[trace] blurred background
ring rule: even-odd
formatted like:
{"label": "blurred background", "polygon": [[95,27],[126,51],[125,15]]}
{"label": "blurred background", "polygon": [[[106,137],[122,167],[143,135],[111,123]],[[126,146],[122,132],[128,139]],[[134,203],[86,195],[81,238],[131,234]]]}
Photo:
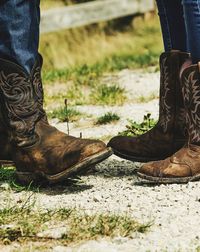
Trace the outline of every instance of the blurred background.
{"label": "blurred background", "polygon": [[[121,106],[128,103],[137,102],[145,102],[148,100],[157,98],[158,94],[151,93],[146,96],[141,95],[135,99],[128,96],[126,90],[118,84],[117,74],[126,69],[133,70],[138,69],[148,72],[154,72],[158,71],[158,59],[163,47],[157,13],[155,6],[150,10],[145,11],[145,5],[149,1],[137,0],[128,0],[124,2],[131,2],[143,6],[144,11],[133,11],[133,14],[107,21],[96,22],[88,25],[80,25],[74,28],[58,29],[57,31],[42,33],[40,43],[40,51],[44,58],[43,76],[45,91],[45,105],[50,118],[56,118],[61,122],[66,122],[69,115],[71,123],[77,121],[84,116],[78,111],[76,106],[84,105]],[[41,0],[42,15],[51,12],[52,17],[56,16],[63,7],[83,6],[83,4],[101,2],[94,0]],[[70,106],[67,112],[64,107],[64,99],[68,99]],[[46,18],[46,26],[51,27],[51,19]],[[105,76],[110,76],[109,81],[105,80]],[[109,1],[103,0],[105,6]],[[86,7],[85,15],[88,15]],[[85,118],[90,117],[87,114]]]}
{"label": "blurred background", "polygon": [[[45,57],[45,69],[69,67],[82,64],[93,64],[97,62],[103,62],[107,57],[112,58],[117,57],[119,61],[126,61],[126,57],[128,65],[123,62],[120,63],[126,67],[139,67],[143,66],[144,62],[135,62],[130,62],[130,58],[134,59],[135,54],[146,57],[147,63],[150,64],[155,64],[155,55],[159,54],[161,49],[160,29],[158,23],[158,19],[155,11],[150,14],[150,12],[142,14],[136,14],[121,18],[110,20],[112,21],[96,23],[86,26],[81,26],[75,29],[68,29],[48,34],[42,35],[40,49]],[[95,0],[41,0],[42,13],[46,10],[88,2],[95,2]],[[110,66],[111,69],[118,66]],[[135,0],[136,3],[141,1]]]}

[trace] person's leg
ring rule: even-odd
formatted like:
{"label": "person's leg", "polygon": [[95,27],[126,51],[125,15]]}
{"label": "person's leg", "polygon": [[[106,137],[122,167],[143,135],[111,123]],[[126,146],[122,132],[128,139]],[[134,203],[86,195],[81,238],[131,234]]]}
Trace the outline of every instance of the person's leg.
{"label": "person's leg", "polygon": [[158,9],[158,14],[160,18],[160,21],[163,39],[164,43],[165,51],[176,50],[178,50],[186,52],[187,50],[187,44],[186,31],[184,19],[183,14],[183,8],[181,4],[181,0],[156,0]]}
{"label": "person's leg", "polygon": [[187,36],[188,49],[191,54],[192,59],[193,63],[198,63],[196,62],[200,61],[200,0],[183,0],[182,2],[183,6],[185,22],[186,26]]}
{"label": "person's leg", "polygon": [[38,53],[39,37],[40,8],[39,7],[40,0],[1,0],[0,3],[0,58],[8,59],[15,62],[19,64],[30,73],[31,70],[37,58]]}

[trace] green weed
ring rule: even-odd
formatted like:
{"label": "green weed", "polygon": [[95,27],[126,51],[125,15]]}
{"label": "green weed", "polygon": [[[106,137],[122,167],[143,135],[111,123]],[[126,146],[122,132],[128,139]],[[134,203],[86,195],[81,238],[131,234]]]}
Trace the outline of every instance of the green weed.
{"label": "green weed", "polygon": [[120,120],[120,117],[115,113],[109,112],[105,114],[104,115],[97,118],[96,124],[102,125],[103,124],[107,124],[112,122],[116,122],[116,121]]}
{"label": "green weed", "polygon": [[151,115],[149,112],[146,116],[145,114],[144,117],[143,122],[139,123],[135,122],[136,121],[129,120],[129,124],[126,126],[126,130],[122,132],[119,133],[119,135],[128,136],[137,136],[142,134],[148,131],[153,127],[155,126],[156,122],[152,117],[151,119]]}
{"label": "green weed", "polygon": [[108,86],[104,84],[99,86],[91,93],[91,100],[93,104],[106,105],[117,105],[115,104],[121,105],[125,102],[126,98],[125,91],[124,89],[115,84]]}
{"label": "green weed", "polygon": [[1,168],[0,166],[0,185],[1,189],[6,190],[12,190],[16,192],[27,191],[31,190],[32,191],[38,191],[38,188],[31,184],[26,186],[22,186],[21,183],[20,185],[16,179],[15,172],[15,168],[13,167],[2,166]]}
{"label": "green weed", "polygon": [[62,108],[60,108],[48,113],[48,117],[52,119],[55,118],[59,119],[60,122],[70,122],[68,121],[72,122],[76,121],[81,118],[79,117],[83,114],[74,108],[60,107]]}

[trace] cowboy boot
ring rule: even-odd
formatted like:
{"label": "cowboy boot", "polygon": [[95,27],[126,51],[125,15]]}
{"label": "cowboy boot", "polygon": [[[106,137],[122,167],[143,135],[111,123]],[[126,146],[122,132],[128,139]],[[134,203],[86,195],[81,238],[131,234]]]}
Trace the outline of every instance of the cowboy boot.
{"label": "cowboy boot", "polygon": [[138,172],[138,176],[145,179],[159,183],[186,183],[190,181],[195,181],[200,179],[200,61],[198,65],[192,65],[186,68],[182,71],[181,78],[183,98],[186,111],[186,125],[188,133],[188,140],[187,144],[172,156],[164,160],[152,162],[146,164],[141,167]]}
{"label": "cowboy boot", "polygon": [[12,62],[6,60],[0,59],[0,95],[1,109],[3,120],[6,126],[6,130],[9,140],[11,148],[12,159],[16,166],[16,173],[18,178],[21,183],[26,184],[32,181],[40,182],[44,179],[50,183],[56,183],[65,179],[72,175],[87,170],[90,166],[99,162],[105,159],[112,154],[111,150],[105,146],[103,142],[96,140],[81,139],[66,135],[55,128],[49,125],[42,105],[43,99],[43,93],[40,72],[42,63],[39,55],[30,75],[20,66]]}
{"label": "cowboy boot", "polygon": [[111,139],[107,146],[112,147],[114,154],[122,158],[133,161],[144,162],[163,159],[174,153],[183,146],[186,140],[185,131],[185,124],[184,109],[180,85],[179,76],[180,68],[185,61],[189,59],[189,54],[178,51],[172,51],[161,54],[160,59],[160,70],[161,74],[160,81],[160,106],[158,123],[149,131],[144,134],[137,137],[125,136],[117,136]]}
{"label": "cowboy boot", "polygon": [[[1,166],[10,165],[15,166],[15,165],[12,160],[11,149],[11,147],[8,135],[6,131],[5,130],[6,125],[0,125],[0,168]],[[43,62],[42,56],[40,55],[38,55],[38,63],[40,63],[35,69],[33,77],[33,86],[38,99],[38,104],[41,115],[42,115],[41,118],[48,123],[46,114],[43,108],[43,91],[41,79],[41,69]],[[3,122],[3,119],[1,113],[0,114],[0,121]]]}

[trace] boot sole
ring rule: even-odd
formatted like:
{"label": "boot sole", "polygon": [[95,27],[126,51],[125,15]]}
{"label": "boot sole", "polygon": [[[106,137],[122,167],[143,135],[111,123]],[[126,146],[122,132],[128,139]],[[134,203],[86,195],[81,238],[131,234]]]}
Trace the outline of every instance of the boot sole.
{"label": "boot sole", "polygon": [[124,154],[114,149],[113,150],[114,154],[119,157],[121,158],[135,162],[140,162],[144,163],[152,161],[156,161],[165,159],[165,158],[169,156],[160,157],[156,157],[152,158],[148,157],[141,157]]}
{"label": "boot sole", "polygon": [[200,174],[190,177],[181,177],[183,178],[177,177],[171,178],[159,177],[155,177],[143,174],[144,173],[137,172],[138,177],[139,177],[148,181],[155,182],[153,183],[160,184],[183,184],[191,182],[198,181],[200,180]]}
{"label": "boot sole", "polygon": [[62,181],[72,176],[73,175],[78,175],[83,173],[87,171],[93,165],[95,165],[101,162],[106,159],[113,154],[113,152],[111,148],[107,148],[107,149],[99,153],[93,155],[85,159],[81,162],[57,174],[53,175],[49,175],[42,172],[28,173],[30,172],[16,172],[17,178],[20,183],[25,185],[29,184],[33,182],[39,183],[43,182],[47,182],[50,184],[54,184]]}

